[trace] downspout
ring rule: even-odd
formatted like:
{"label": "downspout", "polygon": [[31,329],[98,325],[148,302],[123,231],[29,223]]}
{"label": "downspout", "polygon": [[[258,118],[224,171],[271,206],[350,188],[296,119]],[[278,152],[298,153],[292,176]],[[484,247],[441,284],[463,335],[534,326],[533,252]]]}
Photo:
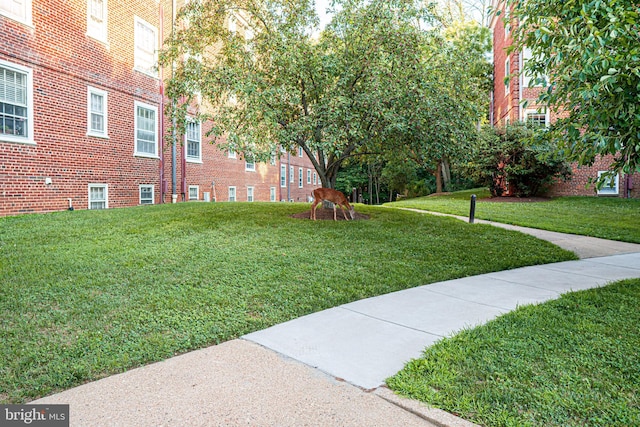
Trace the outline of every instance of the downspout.
{"label": "downspout", "polygon": [[[175,115],[176,113],[176,103],[175,99],[172,99],[172,168],[172,203],[176,203],[177,199],[177,181],[176,172],[177,164],[176,166],[177,152],[177,142],[176,127],[177,123]],[[176,9],[176,4],[175,0],[172,0],[172,26],[171,33],[173,38],[174,33]],[[172,60],[172,76],[173,78],[175,64]]]}
{"label": "downspout", "polygon": [[[287,180],[286,179],[287,191],[287,201],[291,201],[291,176],[289,176]],[[291,175],[291,170],[290,157],[291,155],[288,151],[287,156],[287,175]]]}
{"label": "downspout", "polygon": [[[164,100],[165,96],[164,77],[164,67],[160,67],[160,139],[159,143],[160,147],[159,180],[160,188],[160,203],[164,203],[164,195],[165,191],[164,180],[164,134],[165,130],[164,119]],[[163,3],[159,3],[160,29],[161,37],[164,37],[164,16]]]}

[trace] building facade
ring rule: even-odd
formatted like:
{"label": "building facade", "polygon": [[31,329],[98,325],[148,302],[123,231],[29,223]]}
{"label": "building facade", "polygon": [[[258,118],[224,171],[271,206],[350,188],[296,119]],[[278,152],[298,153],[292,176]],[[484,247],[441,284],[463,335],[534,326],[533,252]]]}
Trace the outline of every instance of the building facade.
{"label": "building facade", "polygon": [[[537,103],[538,95],[546,89],[547,79],[543,77],[534,78],[521,71],[530,55],[529,49],[508,53],[507,48],[513,44],[512,31],[517,25],[517,20],[512,18],[505,0],[494,0],[493,5],[494,14],[491,21],[491,28],[493,36],[494,86],[492,95],[490,116],[493,126],[502,126],[519,121],[524,122],[532,122],[541,126],[546,126],[558,119],[562,113],[562,109],[550,110]],[[611,158],[599,158],[591,167],[572,165],[572,177],[570,181],[556,183],[549,191],[550,196],[592,195],[626,197],[640,197],[640,174],[635,174],[615,177],[612,187],[604,187],[598,191],[589,182],[606,171]]]}
{"label": "building facade", "polygon": [[[281,173],[286,154],[267,163],[248,163],[242,156],[224,152],[204,139],[207,123],[191,122],[176,144],[175,181],[173,175],[172,137],[165,132],[170,127],[164,112],[167,101],[163,91],[164,71],[156,68],[158,50],[171,27],[176,5],[174,1],[138,0],[15,0],[0,2],[0,203],[0,215],[79,209],[101,209],[173,202],[172,194],[176,194],[175,201],[259,201],[306,200],[302,195],[319,186],[306,179],[307,170],[312,169],[310,160],[304,156],[294,164],[294,185],[289,185],[291,173],[287,162],[286,187],[282,187]],[[299,182],[300,167],[304,176]]]}

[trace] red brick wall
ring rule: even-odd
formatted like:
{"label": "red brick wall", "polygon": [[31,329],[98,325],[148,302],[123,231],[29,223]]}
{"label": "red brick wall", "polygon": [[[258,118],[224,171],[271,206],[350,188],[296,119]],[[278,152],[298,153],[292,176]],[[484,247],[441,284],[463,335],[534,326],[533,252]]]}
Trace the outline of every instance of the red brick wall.
{"label": "red brick wall", "polygon": [[[87,4],[85,0],[65,1],[33,0],[33,29],[0,15],[0,60],[30,68],[33,73],[34,145],[0,141],[0,215],[61,210],[67,209],[70,197],[75,208],[84,209],[88,208],[88,187],[89,183],[108,184],[108,207],[130,206],[139,204],[139,184],[154,184],[159,195],[159,160],[134,156],[134,99],[160,107],[159,80],[133,70],[133,12],[159,27],[158,5],[154,0],[119,2],[109,0],[108,27],[108,45],[86,36]],[[87,86],[107,91],[108,139],[87,136]],[[51,184],[44,183],[46,178],[51,178]]]}

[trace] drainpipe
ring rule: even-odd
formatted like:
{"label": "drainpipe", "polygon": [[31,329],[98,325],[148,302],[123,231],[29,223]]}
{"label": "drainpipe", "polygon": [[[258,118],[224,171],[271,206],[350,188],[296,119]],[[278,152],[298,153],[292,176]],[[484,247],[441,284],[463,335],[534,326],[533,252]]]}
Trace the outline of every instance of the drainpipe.
{"label": "drainpipe", "polygon": [[[291,177],[290,175],[286,181],[287,187],[287,201],[288,203],[291,199]],[[290,157],[291,155],[288,151],[287,156],[287,174],[289,175],[291,174],[291,170]]]}
{"label": "drainpipe", "polygon": [[[160,195],[160,203],[164,203],[164,194],[165,190],[164,185],[164,134],[165,130],[164,119],[164,100],[165,96],[164,77],[164,67],[160,67],[160,124],[159,143],[160,147],[159,154],[160,152],[159,173]],[[164,16],[163,3],[159,3],[160,29],[160,33],[164,38]]]}
{"label": "drainpipe", "polygon": [[[177,199],[177,181],[176,172],[177,164],[176,166],[177,152],[177,142],[176,127],[177,123],[175,115],[176,113],[176,104],[175,99],[172,99],[172,167],[172,203],[176,203]],[[175,24],[176,6],[175,0],[172,0],[172,29],[171,31],[173,36]],[[172,78],[174,73],[174,64],[172,61]]]}

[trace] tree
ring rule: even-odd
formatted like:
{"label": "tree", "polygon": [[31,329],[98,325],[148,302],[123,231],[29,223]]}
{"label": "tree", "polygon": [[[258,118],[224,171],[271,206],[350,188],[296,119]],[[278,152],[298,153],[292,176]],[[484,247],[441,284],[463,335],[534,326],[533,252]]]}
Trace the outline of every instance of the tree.
{"label": "tree", "polygon": [[[205,0],[200,2],[190,2],[180,14],[180,27],[176,28],[160,58],[161,64],[174,66],[174,73],[167,86],[167,93],[173,100],[181,100],[175,112],[179,126],[184,123],[186,111],[198,96],[203,100],[199,115],[214,122],[211,135],[222,147],[262,159],[272,154],[279,146],[291,152],[300,146],[311,159],[324,187],[335,187],[338,172],[345,161],[353,156],[366,154],[372,143],[379,147],[382,134],[400,118],[395,112],[407,78],[418,68],[422,33],[419,26],[424,13],[412,0],[344,0],[331,25],[318,39],[310,35],[318,19],[309,0]],[[228,18],[245,17],[245,31],[229,31]]]}
{"label": "tree", "polygon": [[507,188],[513,196],[526,197],[539,195],[549,188],[553,183],[560,179],[566,180],[570,177],[571,171],[569,164],[560,156],[554,153],[554,147],[548,143],[531,143],[531,137],[534,130],[530,125],[520,123],[500,128],[487,126],[482,129],[481,137],[474,149],[474,161],[468,164],[469,173],[480,185],[488,186],[492,195],[500,197]]}
{"label": "tree", "polygon": [[548,131],[540,133],[539,137],[554,141],[566,158],[582,165],[591,165],[598,156],[613,155],[609,168],[612,173],[624,172],[628,174],[640,171],[640,58],[639,13],[637,1],[628,0],[602,1],[512,0],[508,3],[513,6],[511,18],[517,20],[517,28],[514,32],[514,44],[511,50],[530,48],[533,58],[525,64],[524,71],[532,75],[548,75],[550,84],[540,97],[541,103],[564,114]]}

